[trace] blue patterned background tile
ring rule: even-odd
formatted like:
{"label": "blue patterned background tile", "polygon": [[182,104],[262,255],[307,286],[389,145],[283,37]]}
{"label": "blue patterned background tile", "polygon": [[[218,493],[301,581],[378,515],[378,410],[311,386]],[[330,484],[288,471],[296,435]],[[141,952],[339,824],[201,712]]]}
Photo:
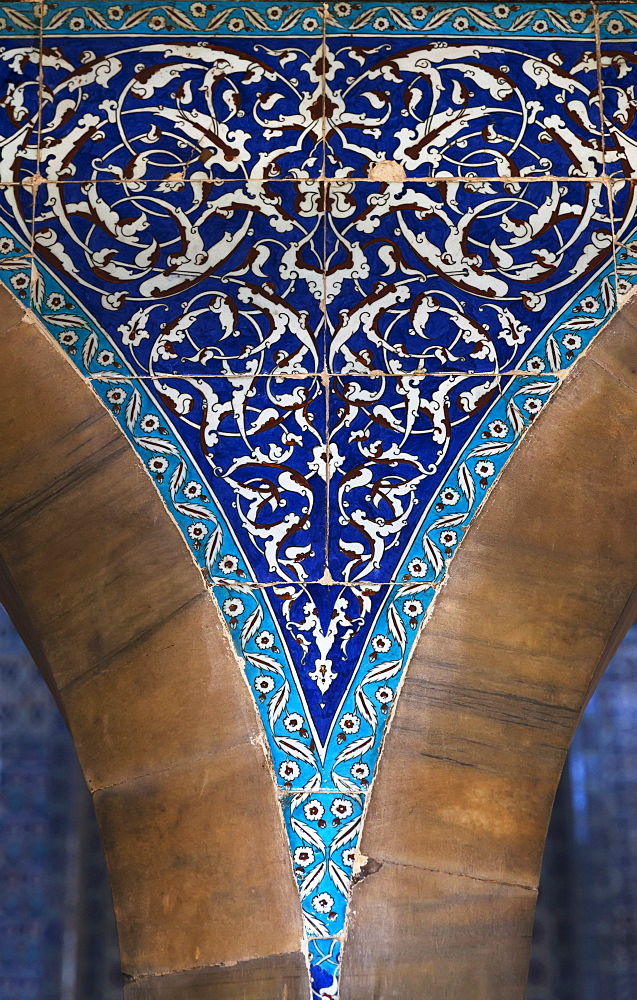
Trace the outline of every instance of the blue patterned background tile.
{"label": "blue patterned background tile", "polygon": [[[10,9],[0,7],[0,184],[20,183],[32,179],[37,173],[38,141],[40,118],[40,40],[37,19],[32,17],[31,5],[20,6],[16,4]],[[15,35],[8,33],[12,13],[17,19]],[[32,22],[33,28],[28,27]]]}
{"label": "blue patterned background tile", "polygon": [[[223,182],[188,181],[41,184],[37,194],[34,238],[38,256],[50,266],[120,346],[133,374],[149,377],[175,375],[203,378],[216,375],[304,375],[320,370],[323,364],[324,220],[322,187],[315,181]],[[7,191],[0,193],[0,209],[10,214]],[[23,191],[24,212],[30,211],[29,199]]]}
{"label": "blue patterned background tile", "polygon": [[[637,44],[634,40],[634,27],[627,30],[628,38],[624,38],[620,35],[612,40],[601,41],[601,72],[603,96],[606,172],[611,176],[637,177],[637,129],[635,87],[637,83]],[[631,4],[634,20],[637,25],[637,5]],[[606,22],[606,26],[616,22],[610,17]]]}
{"label": "blue patterned background tile", "polygon": [[[251,21],[247,16],[248,6],[193,3],[189,5],[124,4],[120,6],[70,5],[49,14],[44,29],[43,102],[41,172],[47,180],[145,179],[159,181],[174,179],[317,177],[323,169],[322,85],[323,73],[322,30],[313,8],[296,8],[301,34],[292,45],[270,29],[265,10],[276,11],[276,5],[253,5]],[[214,40],[201,35],[193,21],[193,37],[168,34],[187,11],[218,7]],[[109,32],[114,10],[119,11],[126,40]],[[128,38],[125,23],[133,20],[144,37]]]}
{"label": "blue patterned background tile", "polygon": [[[513,181],[505,182],[479,181],[472,183],[438,182],[377,183],[341,181],[330,184],[327,226],[328,363],[331,371],[351,375],[379,372],[437,372],[443,374],[493,374],[525,369],[534,344],[554,318],[612,255],[612,229],[607,189],[602,183],[575,181]],[[627,209],[625,200],[615,205],[615,215]]]}
{"label": "blue patterned background tile", "polygon": [[409,176],[596,176],[602,173],[602,146],[595,40],[593,33],[572,38],[513,38],[499,41],[477,38],[423,40],[421,47],[414,49],[414,39],[397,30],[393,35],[352,40],[329,34],[327,47],[326,102],[328,121],[326,133],[326,168],[329,175],[364,177],[375,163],[393,159]]}
{"label": "blue patterned background tile", "polygon": [[621,48],[623,40],[630,40],[634,35],[637,25],[637,4],[628,0],[612,3],[604,1],[597,4],[598,21],[601,41],[607,40],[617,42]]}

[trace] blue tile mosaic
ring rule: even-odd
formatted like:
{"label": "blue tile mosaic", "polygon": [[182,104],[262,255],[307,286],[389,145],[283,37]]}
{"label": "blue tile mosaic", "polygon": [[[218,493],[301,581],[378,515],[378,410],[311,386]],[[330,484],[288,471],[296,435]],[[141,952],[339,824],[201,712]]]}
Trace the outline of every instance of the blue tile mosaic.
{"label": "blue tile mosaic", "polygon": [[[267,734],[303,908],[315,999],[335,1000],[350,881],[363,862],[356,849],[364,806],[405,666],[448,568],[477,510],[517,445],[637,276],[632,170],[634,5],[530,4],[358,3],[133,3],[52,3],[43,8],[41,138],[32,104],[32,55],[6,61],[21,81],[25,112],[0,109],[0,149],[14,181],[0,187],[0,276],[32,309],[93,387],[135,447],[209,583],[240,657]],[[598,90],[599,65],[607,94],[602,104]]]}

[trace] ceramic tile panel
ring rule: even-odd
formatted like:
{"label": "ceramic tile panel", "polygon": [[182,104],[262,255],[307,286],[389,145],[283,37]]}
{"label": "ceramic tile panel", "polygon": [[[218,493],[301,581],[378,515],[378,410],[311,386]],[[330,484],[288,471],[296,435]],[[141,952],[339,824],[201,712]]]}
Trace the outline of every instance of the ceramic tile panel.
{"label": "ceramic tile panel", "polygon": [[597,176],[602,173],[602,145],[593,10],[591,4],[558,4],[550,7],[527,4],[419,4],[327,3],[326,168],[328,175],[364,178],[377,169],[405,172],[406,177]]}
{"label": "ceramic tile panel", "polygon": [[332,373],[368,375],[372,373],[434,373],[447,376],[525,371],[540,338],[597,271],[612,259],[612,227],[608,190],[602,181],[524,180],[503,181],[371,182],[335,181],[329,185],[326,252],[327,272],[328,364]]}
{"label": "ceramic tile panel", "polygon": [[[37,255],[105,326],[123,350],[128,364],[116,370],[146,377],[176,375],[194,379],[212,376],[308,375],[322,370],[324,347],[324,230],[323,187],[318,181],[215,181],[203,175],[197,180],[151,182],[144,180],[41,183],[37,189],[34,236]],[[95,373],[107,367],[96,357]]]}
{"label": "ceramic tile panel", "polygon": [[[91,385],[135,448],[201,568],[222,613],[263,721],[300,892],[315,1000],[335,1000],[348,896],[364,805],[405,667],[459,544],[511,454],[591,340],[611,318],[637,276],[632,77],[637,20],[634,4],[526,4],[310,3],[133,2],[42,5],[42,134],[34,95],[41,59],[29,4],[9,4],[17,35],[6,29],[0,63],[0,279],[26,302]],[[606,93],[602,109],[597,88],[600,66]]]}
{"label": "ceramic tile panel", "polygon": [[41,171],[46,180],[98,180],[106,178],[162,181],[174,176],[191,180],[317,177],[323,168],[323,30],[321,5],[252,3],[168,3],[156,5],[138,0],[124,5],[52,3],[43,23],[44,48]]}

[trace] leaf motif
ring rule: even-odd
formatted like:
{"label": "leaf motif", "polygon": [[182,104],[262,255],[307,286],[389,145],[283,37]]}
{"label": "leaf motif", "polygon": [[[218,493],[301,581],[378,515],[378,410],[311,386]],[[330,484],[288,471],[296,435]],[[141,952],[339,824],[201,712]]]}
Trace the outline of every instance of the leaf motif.
{"label": "leaf motif", "polygon": [[603,302],[605,313],[605,317],[615,308],[615,298],[613,285],[608,275],[600,282],[600,294]]}
{"label": "leaf motif", "polygon": [[470,453],[471,457],[485,457],[498,455],[511,448],[511,442],[492,442],[479,445]]}
{"label": "leaf motif", "polygon": [[292,815],[291,820],[291,827],[295,834],[303,841],[311,844],[319,849],[323,854],[325,851],[325,844],[319,833],[302,821]]}
{"label": "leaf motif", "polygon": [[402,584],[396,594],[396,598],[411,596],[422,593],[425,591],[434,589],[434,585],[431,582],[417,581]]}
{"label": "leaf motif", "polygon": [[[30,267],[24,256],[18,256],[13,256],[0,259],[0,268],[3,270],[23,270]],[[31,284],[31,297],[34,298],[34,287],[38,279],[43,284],[41,275],[37,270]],[[36,304],[41,306],[42,295]]]}
{"label": "leaf motif", "polygon": [[170,479],[170,490],[171,496],[174,500],[177,493],[183,484],[186,477],[187,466],[184,460],[182,459],[175,468]]}
{"label": "leaf motif", "polygon": [[21,10],[3,5],[2,11],[15,23],[21,27],[28,30],[37,31],[38,26],[35,20],[30,18]]}
{"label": "leaf motif", "polygon": [[136,442],[146,449],[154,453],[173,456],[181,458],[180,452],[177,446],[168,441],[162,439],[145,436],[136,437]]}
{"label": "leaf motif", "polygon": [[328,868],[329,874],[334,884],[344,897],[348,897],[351,881],[351,877],[330,858],[328,864]]}
{"label": "leaf motif", "polygon": [[557,327],[558,330],[587,330],[595,328],[601,322],[600,318],[592,316],[580,316],[571,318]]}
{"label": "leaf motif", "polygon": [[315,916],[303,911],[303,916],[305,925],[305,929],[307,937],[329,938],[330,932],[325,923],[321,921]]}
{"label": "leaf motif", "polygon": [[176,24],[180,27],[197,31],[195,23],[181,10],[175,7],[165,5],[163,9],[168,17]]}
{"label": "leaf motif", "polygon": [[302,761],[312,766],[316,766],[314,754],[299,740],[293,739],[289,737],[279,737],[274,739],[278,747],[289,756]]}
{"label": "leaf motif", "polygon": [[299,889],[300,895],[302,899],[304,898],[318,886],[325,874],[327,868],[326,864],[323,860],[311,870],[305,877],[301,883]]}
{"label": "leaf motif", "polygon": [[215,516],[208,507],[190,502],[175,502],[175,509],[186,516],[198,518],[212,521],[216,521]]}
{"label": "leaf motif", "polygon": [[206,567],[210,570],[213,564],[216,559],[220,549],[223,536],[221,527],[218,525],[210,535],[205,547],[204,556]]}
{"label": "leaf motif", "polygon": [[129,431],[134,432],[135,427],[141,411],[141,403],[142,405],[141,395],[138,390],[134,388],[127,405],[125,414],[126,418],[126,421]]}
{"label": "leaf motif", "polygon": [[469,470],[466,461],[460,465],[458,472],[458,482],[461,490],[468,502],[470,508],[472,507],[475,499],[475,483],[472,475]]}
{"label": "leaf motif", "polygon": [[433,542],[427,532],[424,536],[424,549],[426,557],[432,566],[435,575],[437,576],[444,570],[444,560],[441,552],[437,545]]}
{"label": "leaf motif", "polygon": [[63,10],[53,14],[47,25],[47,30],[53,30],[61,26],[68,19],[72,12],[72,11],[68,10]]}
{"label": "leaf motif", "polygon": [[267,23],[260,14],[249,6],[242,6],[242,12],[248,21],[256,28],[267,31],[268,27]]}
{"label": "leaf motif", "polygon": [[94,357],[98,347],[99,341],[98,337],[95,331],[90,331],[82,348],[82,361],[86,369],[88,369]]}
{"label": "leaf motif", "polygon": [[524,417],[521,411],[515,402],[516,401],[512,398],[507,405],[506,414],[508,419],[512,426],[515,435],[517,438],[521,434],[525,427]]}
{"label": "leaf motif", "polygon": [[377,713],[374,705],[361,686],[356,689],[355,699],[356,709],[374,730],[377,728]]}
{"label": "leaf motif", "polygon": [[284,672],[280,664],[272,657],[264,653],[260,653],[246,652],[246,658],[256,669],[263,670],[268,672],[275,673],[280,676],[284,676]]}
{"label": "leaf motif", "polygon": [[451,514],[445,515],[435,520],[430,526],[428,530],[439,529],[458,525],[464,521],[467,517],[467,512],[458,512]]}
{"label": "leaf motif", "polygon": [[331,853],[339,848],[344,846],[356,838],[359,832],[361,824],[361,817],[359,816],[342,827],[332,840],[331,847]]}
{"label": "leaf motif", "polygon": [[284,710],[289,699],[290,691],[290,685],[286,680],[283,686],[272,696],[268,708],[268,716],[270,727],[272,730],[276,722]]}
{"label": "leaf motif", "polygon": [[546,355],[552,372],[560,370],[562,364],[561,349],[554,335],[550,334],[547,340],[546,347]]}
{"label": "leaf motif", "polygon": [[404,661],[400,659],[385,662],[374,667],[368,672],[362,682],[362,684],[375,683],[388,679],[396,675],[400,670]]}
{"label": "leaf motif", "polygon": [[391,604],[387,612],[388,626],[390,633],[399,646],[402,652],[404,652],[407,644],[407,637],[404,624],[398,613],[394,604]]}
{"label": "leaf motif", "polygon": [[336,788],[340,791],[349,794],[349,795],[360,794],[360,787],[351,779],[346,776],[341,775],[333,771],[332,775],[332,779]]}
{"label": "leaf motif", "polygon": [[374,746],[375,739],[375,735],[359,738],[348,745],[339,753],[334,762],[333,768],[336,768],[339,764],[363,755]]}
{"label": "leaf motif", "polygon": [[537,381],[539,382],[533,382],[523,386],[522,388],[516,391],[515,395],[532,393],[543,394],[551,392],[556,388],[557,383],[555,382]]}
{"label": "leaf motif", "polygon": [[242,647],[252,638],[259,629],[263,621],[263,612],[261,607],[258,603],[255,608],[246,619],[242,627],[240,635],[240,639]]}
{"label": "leaf motif", "polygon": [[108,22],[98,10],[87,4],[87,5],[83,7],[83,10],[86,15],[87,19],[99,28],[108,29],[110,26]]}

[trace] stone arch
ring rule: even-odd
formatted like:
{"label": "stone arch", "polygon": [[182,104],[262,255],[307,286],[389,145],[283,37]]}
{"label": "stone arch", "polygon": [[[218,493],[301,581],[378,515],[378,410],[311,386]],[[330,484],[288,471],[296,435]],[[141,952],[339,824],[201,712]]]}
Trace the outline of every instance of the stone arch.
{"label": "stone arch", "polygon": [[[180,971],[201,997],[306,997],[308,971],[301,950],[301,915],[286,839],[258,716],[214,603],[182,537],[141,463],[106,409],[54,342],[26,315],[6,290],[0,290],[2,363],[0,385],[3,434],[0,452],[0,596],[33,654],[69,724],[99,820],[114,898],[128,996],[172,996],[173,971]],[[174,987],[183,997],[183,975]]]}
{"label": "stone arch", "polygon": [[[99,817],[115,897],[128,998],[292,998],[309,996],[297,894],[259,721],[199,569],[130,446],[91,390],[52,341],[4,291],[0,394],[5,430],[0,457],[0,544],[3,598],[68,719]],[[618,314],[574,369],[511,460],[461,547],[408,669],[371,796],[360,847],[367,861],[352,894],[341,991],[347,1000],[398,997],[510,1000],[523,996],[539,866],[554,790],[581,710],[634,612],[637,565],[635,466],[637,462],[637,380],[631,304]]]}

